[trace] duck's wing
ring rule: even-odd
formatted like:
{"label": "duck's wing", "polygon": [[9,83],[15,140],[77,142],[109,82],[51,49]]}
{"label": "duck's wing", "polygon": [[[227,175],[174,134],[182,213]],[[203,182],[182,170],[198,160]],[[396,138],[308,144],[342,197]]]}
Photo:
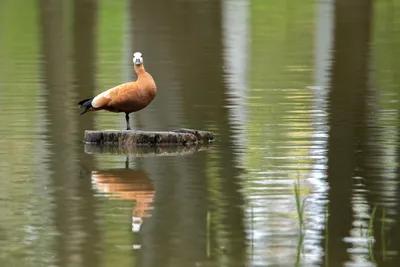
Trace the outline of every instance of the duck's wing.
{"label": "duck's wing", "polygon": [[128,82],[109,89],[99,94],[93,98],[84,100],[79,103],[81,107],[85,107],[85,110],[80,114],[83,114],[88,111],[103,110],[103,109],[108,110],[114,112],[127,111],[131,112],[130,109],[136,110],[135,106],[141,103],[140,93],[138,95],[138,84],[135,82]]}
{"label": "duck's wing", "polygon": [[118,96],[118,92],[121,88],[122,84],[118,86],[114,87],[107,90],[99,94],[95,97],[93,99],[91,104],[93,108],[98,109],[103,109],[107,108],[109,103]]}

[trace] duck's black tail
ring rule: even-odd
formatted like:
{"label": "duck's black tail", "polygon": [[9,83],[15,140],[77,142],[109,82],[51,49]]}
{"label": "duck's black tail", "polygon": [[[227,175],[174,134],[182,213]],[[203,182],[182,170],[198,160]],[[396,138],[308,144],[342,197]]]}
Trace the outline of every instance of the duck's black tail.
{"label": "duck's black tail", "polygon": [[79,114],[82,115],[87,112],[91,107],[92,109],[92,102],[93,98],[88,98],[90,99],[86,99],[79,102],[78,104],[80,107],[84,107],[86,109]]}

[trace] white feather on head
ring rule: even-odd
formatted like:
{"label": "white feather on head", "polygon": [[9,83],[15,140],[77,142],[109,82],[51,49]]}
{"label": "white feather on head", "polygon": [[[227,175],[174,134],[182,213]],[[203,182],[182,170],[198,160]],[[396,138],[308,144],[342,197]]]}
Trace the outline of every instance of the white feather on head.
{"label": "white feather on head", "polygon": [[143,63],[143,59],[142,54],[141,52],[135,52],[133,56],[133,63],[137,65],[139,65]]}

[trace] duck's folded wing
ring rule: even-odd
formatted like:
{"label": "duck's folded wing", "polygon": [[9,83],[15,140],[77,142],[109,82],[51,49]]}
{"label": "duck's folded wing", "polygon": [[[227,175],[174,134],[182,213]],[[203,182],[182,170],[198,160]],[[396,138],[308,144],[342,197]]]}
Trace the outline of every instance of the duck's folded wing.
{"label": "duck's folded wing", "polygon": [[113,100],[111,99],[115,99],[118,94],[118,90],[120,89],[120,86],[116,86],[116,87],[109,89],[103,92],[98,95],[93,99],[92,104],[93,108],[98,109],[100,109],[107,108],[109,103]]}

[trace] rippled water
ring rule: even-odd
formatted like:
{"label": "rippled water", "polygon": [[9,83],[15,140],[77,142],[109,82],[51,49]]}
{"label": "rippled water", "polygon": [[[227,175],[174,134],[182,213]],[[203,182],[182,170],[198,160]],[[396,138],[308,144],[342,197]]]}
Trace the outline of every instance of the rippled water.
{"label": "rippled water", "polygon": [[[353,1],[351,5],[340,1],[201,1],[195,2],[167,1],[20,1],[2,0],[0,6],[0,174],[0,266],[368,266],[395,266],[399,264],[399,159],[399,88],[400,66],[397,62],[400,44],[399,1]],[[91,113],[80,117],[76,103],[117,84],[134,79],[130,56],[136,51],[143,52],[146,69],[154,76],[159,89],[157,97],[148,108],[132,116],[131,124],[135,129],[168,130],[182,127],[214,131],[217,140],[212,146],[196,148],[142,148],[131,152],[87,146],[81,142],[85,129],[119,129],[125,126],[124,116],[105,112]]]}

